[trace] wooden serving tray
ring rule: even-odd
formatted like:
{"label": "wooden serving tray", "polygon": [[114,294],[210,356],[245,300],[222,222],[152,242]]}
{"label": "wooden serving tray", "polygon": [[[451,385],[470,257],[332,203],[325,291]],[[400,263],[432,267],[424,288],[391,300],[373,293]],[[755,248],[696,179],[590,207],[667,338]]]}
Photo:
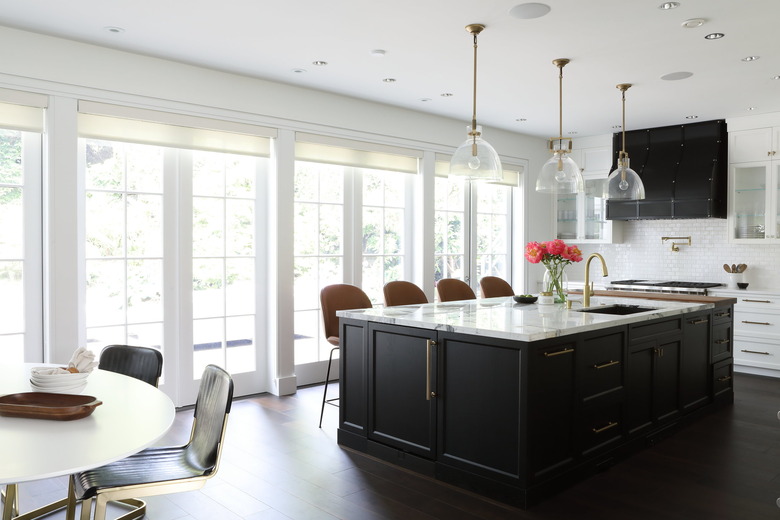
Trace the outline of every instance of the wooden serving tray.
{"label": "wooden serving tray", "polygon": [[0,397],[0,415],[11,417],[31,418],[66,421],[88,417],[102,402],[93,396],[69,394],[63,394],[40,392],[25,392],[21,393],[9,394]]}

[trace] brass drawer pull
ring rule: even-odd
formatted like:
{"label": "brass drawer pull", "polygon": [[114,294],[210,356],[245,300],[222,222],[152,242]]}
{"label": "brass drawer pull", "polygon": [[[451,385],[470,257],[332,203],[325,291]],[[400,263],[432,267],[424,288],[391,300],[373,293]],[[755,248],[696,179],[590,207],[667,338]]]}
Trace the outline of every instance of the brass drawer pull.
{"label": "brass drawer pull", "polygon": [[574,348],[565,348],[565,349],[553,352],[544,352],[544,356],[547,357],[552,357],[564,354],[566,354],[574,352]]}
{"label": "brass drawer pull", "polygon": [[600,428],[592,428],[592,432],[597,434],[605,431],[614,427],[618,426],[618,423],[616,422],[609,421],[606,425]]}
{"label": "brass drawer pull", "polygon": [[595,363],[592,367],[592,368],[596,369],[600,369],[620,364],[620,361],[614,361],[612,360],[608,362],[600,365]]}
{"label": "brass drawer pull", "polygon": [[753,351],[753,350],[742,349],[741,352],[757,354],[766,355],[770,355],[770,353],[768,352]]}
{"label": "brass drawer pull", "polygon": [[426,400],[430,401],[432,397],[436,397],[436,393],[431,390],[431,359],[432,347],[436,345],[436,341],[432,340],[426,340],[426,345]]}
{"label": "brass drawer pull", "polygon": [[713,343],[718,344],[726,344],[730,343],[730,340],[728,339],[719,339],[721,340],[717,340]]}
{"label": "brass drawer pull", "polygon": [[706,324],[708,323],[708,319],[701,319],[697,320],[691,320],[687,322],[692,325]]}
{"label": "brass drawer pull", "polygon": [[731,313],[728,311],[727,311],[720,313],[716,313],[715,316],[717,318],[726,317],[730,316]]}
{"label": "brass drawer pull", "polygon": [[717,382],[723,382],[731,380],[733,378],[730,376],[725,376],[718,378]]}
{"label": "brass drawer pull", "polygon": [[759,322],[743,320],[742,323],[747,324],[766,325],[768,326],[772,324],[768,322]]}
{"label": "brass drawer pull", "polygon": [[746,299],[741,300],[744,302],[763,303],[773,303],[769,300],[762,300]]}

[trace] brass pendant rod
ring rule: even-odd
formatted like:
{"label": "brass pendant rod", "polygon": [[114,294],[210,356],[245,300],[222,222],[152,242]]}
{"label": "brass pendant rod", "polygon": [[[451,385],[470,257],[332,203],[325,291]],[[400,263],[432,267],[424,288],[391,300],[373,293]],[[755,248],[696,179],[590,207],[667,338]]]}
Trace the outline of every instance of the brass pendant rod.
{"label": "brass pendant rod", "polygon": [[476,157],[478,154],[476,138],[477,138],[476,108],[477,92],[477,46],[478,48],[477,37],[486,26],[479,24],[471,24],[466,26],[466,30],[473,35],[473,55],[473,77],[472,120],[471,124],[472,146],[472,156]]}
{"label": "brass pendant rod", "polygon": [[559,66],[559,137],[563,138],[562,133],[562,96],[563,74],[563,68],[566,63],[561,63],[557,66]]}
{"label": "brass pendant rod", "polygon": [[625,142],[625,98],[626,100],[625,94],[626,90],[632,86],[632,84],[619,84],[615,86],[621,91],[622,95],[622,146],[620,154],[621,159],[627,156],[625,149],[626,149]]}

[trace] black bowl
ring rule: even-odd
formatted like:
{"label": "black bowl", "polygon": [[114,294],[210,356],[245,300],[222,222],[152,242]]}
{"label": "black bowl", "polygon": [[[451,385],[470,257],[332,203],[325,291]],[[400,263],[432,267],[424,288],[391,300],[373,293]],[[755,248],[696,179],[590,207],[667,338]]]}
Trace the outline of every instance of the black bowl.
{"label": "black bowl", "polygon": [[743,282],[738,282],[737,285],[740,289],[747,289],[749,283]]}
{"label": "black bowl", "polygon": [[538,297],[536,296],[526,296],[515,295],[513,298],[515,302],[520,303],[528,304],[537,302]]}

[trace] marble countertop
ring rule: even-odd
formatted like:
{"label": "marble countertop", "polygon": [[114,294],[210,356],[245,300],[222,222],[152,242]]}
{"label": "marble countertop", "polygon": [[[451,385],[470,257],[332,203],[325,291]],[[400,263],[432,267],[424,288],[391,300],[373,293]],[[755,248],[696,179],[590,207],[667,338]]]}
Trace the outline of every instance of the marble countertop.
{"label": "marble countertop", "polygon": [[615,304],[648,307],[654,310],[623,316],[578,311],[582,309],[580,302],[575,303],[572,309],[566,309],[565,305],[518,304],[510,297],[494,298],[391,307],[380,307],[369,309],[338,311],[337,316],[342,317],[391,324],[529,342],[666,317],[713,308],[715,303],[644,300],[639,298],[597,297],[592,298],[590,308]]}

